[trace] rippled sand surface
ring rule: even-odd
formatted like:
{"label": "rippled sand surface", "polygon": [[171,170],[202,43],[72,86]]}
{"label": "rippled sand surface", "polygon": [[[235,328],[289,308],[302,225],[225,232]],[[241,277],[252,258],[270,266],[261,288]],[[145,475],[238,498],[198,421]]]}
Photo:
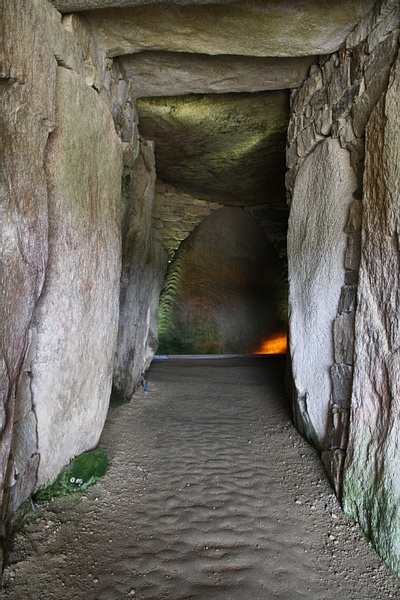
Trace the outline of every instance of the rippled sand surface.
{"label": "rippled sand surface", "polygon": [[27,522],[15,540],[4,577],[3,597],[24,600],[198,599],[235,600],[376,600],[400,597],[400,582],[389,573],[355,525],[343,516],[316,454],[293,429],[283,389],[284,357],[275,357],[154,361],[147,375],[147,392],[139,390],[131,403],[112,408],[100,443],[108,452],[111,464],[105,479],[83,494],[36,506],[36,518]]}

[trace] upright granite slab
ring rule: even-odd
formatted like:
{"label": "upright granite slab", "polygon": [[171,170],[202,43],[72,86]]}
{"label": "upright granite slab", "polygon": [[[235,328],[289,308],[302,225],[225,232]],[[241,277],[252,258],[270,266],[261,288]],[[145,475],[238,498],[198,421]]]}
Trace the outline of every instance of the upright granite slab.
{"label": "upright granite slab", "polygon": [[298,427],[318,446],[322,445],[326,432],[328,410],[331,392],[330,369],[334,362],[333,325],[338,309],[339,299],[345,276],[344,263],[347,239],[345,229],[349,208],[356,185],[354,172],[350,165],[350,153],[341,147],[339,140],[329,138],[317,146],[300,167],[294,187],[289,220],[288,238],[289,294],[289,324],[294,390],[294,413]]}
{"label": "upright granite slab", "polygon": [[400,58],[392,70],[388,89],[373,111],[366,130],[366,165],[364,179],[364,212],[362,232],[362,249],[355,328],[355,359],[349,442],[345,466],[343,504],[345,511],[357,519],[382,556],[396,572],[400,573],[400,488],[399,465],[400,429],[400,255],[399,251],[400,225],[400,119],[398,103],[400,95]]}
{"label": "upright granite slab", "polygon": [[167,261],[161,238],[154,226],[153,218],[155,181],[156,177],[153,145],[142,139],[139,155],[133,166],[132,176],[128,178],[127,203],[124,227],[120,300],[120,313],[118,338],[113,377],[115,392],[125,400],[130,400],[142,376],[148,368],[157,347],[157,311],[159,295],[162,287]]}
{"label": "upright granite slab", "polygon": [[[0,4],[0,210],[1,222],[1,261],[0,278],[1,298],[0,339],[0,508],[4,488],[11,444],[17,388],[20,379],[28,379],[24,366],[28,369],[26,355],[33,336],[29,331],[34,307],[42,289],[47,261],[48,211],[48,195],[44,166],[44,161],[49,133],[54,126],[54,94],[56,75],[56,62],[48,44],[38,42],[38,38],[43,38],[44,26],[34,5],[27,0],[3,0]],[[32,421],[31,404],[17,409],[16,417]],[[23,40],[25,45],[15,44],[12,40]],[[6,501],[0,513],[1,520],[6,508]],[[24,382],[29,389],[29,381]]]}
{"label": "upright granite slab", "polygon": [[96,445],[103,427],[109,400],[118,322],[118,303],[121,260],[121,193],[122,151],[110,112],[95,90],[87,86],[84,80],[72,71],[59,67],[57,71],[56,114],[57,126],[49,142],[46,164],[49,194],[49,257],[45,284],[35,317],[37,332],[37,349],[31,368],[32,376],[31,386],[37,421],[38,448],[41,458],[39,466],[37,488],[51,480],[72,457]]}

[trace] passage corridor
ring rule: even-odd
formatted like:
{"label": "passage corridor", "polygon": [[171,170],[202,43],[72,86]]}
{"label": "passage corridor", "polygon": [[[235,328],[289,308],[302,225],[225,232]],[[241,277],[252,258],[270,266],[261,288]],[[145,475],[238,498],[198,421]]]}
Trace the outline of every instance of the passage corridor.
{"label": "passage corridor", "polygon": [[130,404],[112,407],[100,444],[109,453],[110,467],[105,479],[82,494],[36,505],[36,518],[28,521],[15,540],[4,577],[3,597],[21,600],[117,600],[121,599],[220,600],[359,600],[400,598],[400,584],[387,570],[357,528],[342,515],[314,449],[310,448],[292,427],[283,389],[284,357],[269,357],[179,360],[174,358],[154,361],[147,375],[147,391],[140,389]]}

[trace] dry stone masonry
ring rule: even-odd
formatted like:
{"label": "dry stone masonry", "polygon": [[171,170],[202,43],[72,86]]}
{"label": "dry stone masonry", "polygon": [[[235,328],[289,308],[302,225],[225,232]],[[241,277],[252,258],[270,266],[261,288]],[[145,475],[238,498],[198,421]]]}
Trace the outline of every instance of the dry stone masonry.
{"label": "dry stone masonry", "polygon": [[[290,290],[289,302],[294,411],[299,428],[320,446],[323,460],[338,495],[343,496],[344,508],[357,519],[395,571],[399,572],[399,524],[398,462],[396,454],[398,435],[392,416],[397,410],[397,313],[396,292],[398,288],[397,211],[399,196],[399,111],[394,108],[399,82],[398,61],[400,10],[398,1],[380,1],[367,17],[359,23],[337,52],[321,58],[311,69],[309,77],[300,88],[292,93],[288,137],[286,181],[291,212],[288,239]],[[336,171],[337,181],[330,181],[335,190],[335,207],[329,186],[321,188],[321,181],[327,181],[327,170],[332,174]],[[321,270],[325,270],[326,281],[319,290],[309,290],[317,284]],[[332,223],[336,222],[329,210],[342,217],[332,239]],[[337,277],[336,286],[328,297],[326,284]],[[336,147],[337,156],[333,161],[323,150]],[[307,248],[312,249],[313,261],[307,260]],[[314,387],[319,372],[321,383]]]}
{"label": "dry stone masonry", "polygon": [[155,188],[154,227],[158,230],[163,241],[164,247],[168,255],[168,261],[171,262],[182,241],[207,217],[214,211],[219,209],[223,206],[213,202],[197,199],[173,186],[158,179]]}
{"label": "dry stone masonry", "polygon": [[160,299],[159,322],[160,352],[166,354],[248,354],[256,350],[263,340],[281,331],[282,324],[279,320],[279,301],[277,284],[281,276],[279,259],[273,247],[256,221],[248,212],[238,207],[226,206],[215,211],[198,226],[179,248],[167,274],[164,289]]}
{"label": "dry stone masonry", "polygon": [[[152,2],[137,0],[0,0],[0,189],[2,240],[0,355],[0,537],[22,503],[59,473],[72,457],[96,446],[103,426],[112,389],[123,400],[131,399],[158,346],[157,311],[168,260],[172,263],[164,286],[168,292],[182,276],[188,296],[176,303],[183,321],[182,337],[192,313],[201,324],[206,318],[203,299],[212,297],[223,351],[237,347],[232,341],[241,325],[239,316],[233,323],[229,308],[248,301],[244,286],[252,287],[257,300],[248,319],[253,330],[262,319],[268,332],[276,308],[272,294],[258,296],[259,273],[265,274],[266,288],[283,286],[278,258],[268,271],[267,255],[286,256],[287,198],[290,209],[288,239],[290,349],[294,416],[298,427],[319,450],[334,487],[346,511],[357,520],[395,573],[400,573],[399,382],[399,279],[400,121],[398,105],[400,90],[399,40],[400,8],[398,0],[354,0],[350,2],[293,2],[183,0]],[[226,275],[236,292],[215,294]],[[206,341],[215,347],[211,325]],[[286,139],[286,190],[283,182]],[[196,304],[199,290],[205,297]]]}

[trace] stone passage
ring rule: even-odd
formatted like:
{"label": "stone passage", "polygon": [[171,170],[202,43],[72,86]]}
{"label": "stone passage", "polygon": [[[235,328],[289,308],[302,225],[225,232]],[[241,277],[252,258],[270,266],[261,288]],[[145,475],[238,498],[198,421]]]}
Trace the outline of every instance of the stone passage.
{"label": "stone passage", "polygon": [[285,360],[279,357],[222,360],[154,361],[148,374],[148,391],[135,392],[135,402],[111,409],[101,442],[109,454],[111,466],[104,479],[78,499],[70,496],[39,509],[40,519],[27,525],[17,537],[10,558],[13,564],[6,569],[4,598],[60,600],[126,600],[130,598],[154,600],[244,600],[357,600],[399,598],[400,583],[391,576],[356,528],[342,514],[315,453],[293,429],[284,405],[282,383]]}
{"label": "stone passage", "polygon": [[250,354],[258,348],[262,341],[286,330],[285,310],[287,297],[279,297],[279,291],[282,287],[283,267],[274,248],[255,219],[247,212],[238,207],[224,207],[213,213],[195,229],[178,250],[167,274],[158,312],[159,354]]}

